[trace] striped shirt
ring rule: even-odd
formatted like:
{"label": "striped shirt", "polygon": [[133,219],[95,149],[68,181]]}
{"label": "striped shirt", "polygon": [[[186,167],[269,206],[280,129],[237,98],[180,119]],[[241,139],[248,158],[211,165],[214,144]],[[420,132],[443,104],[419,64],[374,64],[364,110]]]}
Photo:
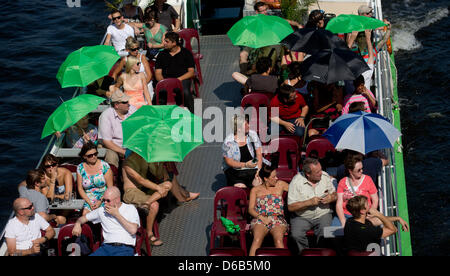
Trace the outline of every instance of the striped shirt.
{"label": "striped shirt", "polygon": [[370,108],[369,103],[366,97],[361,94],[356,94],[358,95],[348,95],[344,100],[345,105],[344,106],[342,110],[342,114],[348,114],[350,105],[355,102],[364,102],[364,104],[365,112],[370,113],[371,113],[371,109]]}

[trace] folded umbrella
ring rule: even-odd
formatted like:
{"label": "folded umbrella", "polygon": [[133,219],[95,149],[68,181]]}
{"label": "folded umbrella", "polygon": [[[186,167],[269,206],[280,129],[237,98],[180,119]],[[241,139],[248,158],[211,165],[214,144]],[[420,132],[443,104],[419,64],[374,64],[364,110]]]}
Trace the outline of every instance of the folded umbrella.
{"label": "folded umbrella", "polygon": [[401,134],[386,118],[378,114],[359,111],[354,113],[345,114],[339,117],[327,130],[323,135],[326,138],[334,145],[337,150],[348,149],[356,151],[365,154],[377,150],[393,147],[395,142]]}
{"label": "folded umbrella", "polygon": [[344,80],[353,80],[360,76],[364,72],[370,69],[367,64],[361,56],[353,52],[349,49],[333,48],[335,49],[324,49],[306,59],[302,64],[302,78],[308,81],[317,81],[322,83],[329,84]]}
{"label": "folded umbrella", "polygon": [[281,40],[294,31],[286,20],[280,17],[260,14],[252,16],[245,16],[233,25],[227,33],[233,45],[245,46],[253,48],[259,48],[267,46],[279,44]]}
{"label": "folded umbrella", "polygon": [[327,30],[321,29],[305,28],[301,28],[303,29],[298,29],[289,35],[280,42],[282,44],[292,51],[303,52],[309,54],[314,54],[318,52],[323,49],[332,49],[337,48],[348,49],[348,47],[344,41],[336,35]]}
{"label": "folded umbrella", "polygon": [[222,223],[226,230],[228,232],[232,234],[236,234],[237,233],[240,231],[240,226],[233,223],[234,222],[230,220],[221,216],[220,218]]}

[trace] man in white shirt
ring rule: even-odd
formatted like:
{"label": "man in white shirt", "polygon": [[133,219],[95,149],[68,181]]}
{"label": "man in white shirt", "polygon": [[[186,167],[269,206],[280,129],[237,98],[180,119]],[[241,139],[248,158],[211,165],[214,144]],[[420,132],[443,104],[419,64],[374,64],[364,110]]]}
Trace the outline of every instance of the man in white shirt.
{"label": "man in white shirt", "polygon": [[140,226],[140,220],[137,209],[133,205],[127,204],[121,202],[121,194],[118,188],[114,186],[106,190],[102,200],[105,204],[104,206],[94,210],[79,218],[75,224],[72,233],[73,235],[77,236],[81,235],[82,230],[81,225],[89,221],[93,222],[94,224],[101,223],[102,229],[102,233],[104,240],[102,246],[89,256],[133,256],[136,239],[136,235],[137,231]]}
{"label": "man in white shirt", "polygon": [[291,219],[291,234],[297,244],[300,254],[303,249],[309,247],[306,231],[313,229],[318,241],[320,237],[323,237],[324,227],[330,226],[332,221],[332,210],[329,203],[335,202],[337,198],[336,192],[330,176],[326,172],[322,171],[321,165],[317,159],[310,158],[306,158],[303,164],[303,172],[296,175],[292,180],[289,186],[288,197],[288,211],[296,213]]}
{"label": "man in white shirt", "polygon": [[126,52],[126,39],[131,36],[131,37],[135,37],[135,30],[130,26],[124,22],[123,16],[121,12],[117,10],[113,10],[111,14],[111,19],[115,23],[107,27],[107,33],[104,45],[111,45],[111,42],[118,54],[122,57],[129,55],[127,50]]}
{"label": "man in white shirt", "polygon": [[[40,255],[40,245],[55,237],[55,232],[54,230],[45,219],[35,212],[34,206],[32,202],[26,198],[19,198],[14,201],[13,207],[15,213],[15,217],[9,220],[5,229],[5,236],[7,245],[8,255],[13,256],[36,255]],[[45,236],[42,238],[41,230],[45,230]]]}

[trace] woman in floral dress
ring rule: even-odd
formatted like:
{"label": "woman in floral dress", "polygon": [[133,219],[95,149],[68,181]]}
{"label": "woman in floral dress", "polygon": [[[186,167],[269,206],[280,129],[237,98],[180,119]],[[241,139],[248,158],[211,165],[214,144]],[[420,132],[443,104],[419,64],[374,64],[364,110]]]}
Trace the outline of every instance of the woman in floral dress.
{"label": "woman in floral dress", "polygon": [[80,197],[85,200],[83,208],[83,215],[103,205],[102,199],[103,195],[107,188],[113,186],[113,174],[108,163],[97,158],[98,153],[97,146],[90,141],[82,147],[79,156],[85,161],[77,166],[77,186]]}
{"label": "woman in floral dress", "polygon": [[257,250],[261,245],[266,235],[269,233],[273,236],[275,247],[280,248],[284,248],[283,238],[288,228],[288,225],[284,217],[284,206],[283,193],[288,191],[289,187],[288,183],[277,179],[276,173],[276,169],[264,164],[257,176],[262,184],[254,187],[250,192],[249,209],[249,214],[254,218],[251,223],[251,226],[253,234],[253,242],[250,249],[249,255],[254,256]]}

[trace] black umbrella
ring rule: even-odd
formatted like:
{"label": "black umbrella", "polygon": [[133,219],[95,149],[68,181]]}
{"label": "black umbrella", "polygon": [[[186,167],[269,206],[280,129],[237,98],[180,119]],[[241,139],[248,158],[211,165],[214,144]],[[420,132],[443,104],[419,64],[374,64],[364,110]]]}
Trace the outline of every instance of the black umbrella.
{"label": "black umbrella", "polygon": [[337,48],[333,49],[328,49],[322,50],[306,59],[302,64],[302,78],[308,81],[312,81],[312,80],[327,84],[334,83],[343,80],[354,80],[364,72],[370,69],[362,57],[349,49],[342,49]]}
{"label": "black umbrella", "polygon": [[344,49],[348,49],[346,43],[340,38],[336,35],[327,30],[323,29],[303,28],[297,30],[283,39],[280,43],[284,45],[292,51],[303,52],[309,54],[314,54],[318,52],[323,49],[332,49],[337,48]]}

